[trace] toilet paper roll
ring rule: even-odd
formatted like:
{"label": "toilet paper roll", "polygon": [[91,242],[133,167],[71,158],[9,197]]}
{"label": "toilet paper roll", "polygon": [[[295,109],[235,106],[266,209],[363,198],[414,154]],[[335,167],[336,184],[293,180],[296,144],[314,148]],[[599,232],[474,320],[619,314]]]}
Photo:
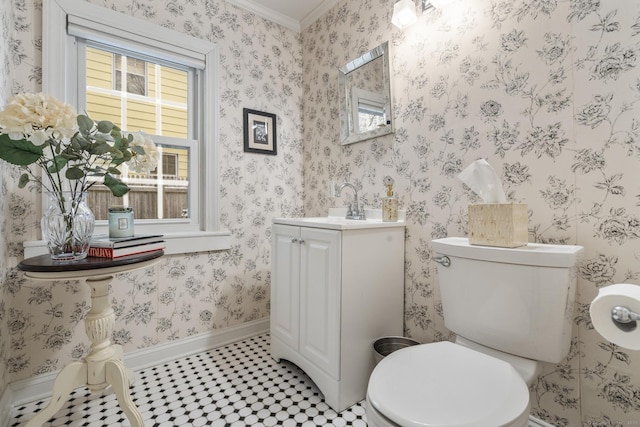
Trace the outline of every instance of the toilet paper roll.
{"label": "toilet paper roll", "polygon": [[592,302],[590,306],[590,314],[592,322],[596,330],[606,339],[624,348],[635,350],[640,350],[640,321],[633,320],[626,323],[613,320],[612,311],[617,307],[624,307],[632,313],[631,317],[637,317],[632,314],[640,314],[640,286],[631,284],[615,284],[600,289],[598,294]]}

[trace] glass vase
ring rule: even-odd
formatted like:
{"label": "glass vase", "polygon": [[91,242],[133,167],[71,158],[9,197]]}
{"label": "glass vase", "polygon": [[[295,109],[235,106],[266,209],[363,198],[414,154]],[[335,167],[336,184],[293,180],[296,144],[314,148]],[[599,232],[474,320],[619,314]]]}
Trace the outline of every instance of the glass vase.
{"label": "glass vase", "polygon": [[48,192],[50,202],[48,208],[44,213],[41,221],[42,235],[53,260],[79,260],[85,258],[88,252],[91,238],[93,234],[96,219],[86,203],[86,192],[80,192],[62,191],[60,192]]}

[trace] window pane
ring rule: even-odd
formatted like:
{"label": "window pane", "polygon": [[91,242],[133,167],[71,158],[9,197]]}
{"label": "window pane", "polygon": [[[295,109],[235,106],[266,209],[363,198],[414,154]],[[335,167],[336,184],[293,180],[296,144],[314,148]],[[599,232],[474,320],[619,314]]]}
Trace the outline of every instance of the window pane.
{"label": "window pane", "polygon": [[87,199],[88,204],[94,213],[96,220],[106,220],[109,206],[128,206],[134,208],[134,217],[138,219],[171,219],[188,217],[189,207],[188,187],[189,181],[189,149],[181,147],[162,146],[158,148],[162,151],[162,162],[158,162],[158,168],[148,174],[136,174],[128,172],[125,167],[121,178],[130,187],[130,192],[123,197],[117,198],[112,195],[109,189],[99,183],[90,188]]}
{"label": "window pane", "polygon": [[127,89],[134,89],[143,96],[129,97],[121,91],[122,56],[97,47],[86,47],[86,84],[87,112],[91,118],[112,121],[124,130],[134,131],[141,130],[151,134],[185,138],[189,138],[188,107],[189,80],[187,71],[127,56]]}
{"label": "window pane", "polygon": [[145,95],[146,91],[146,81],[144,76],[137,75],[129,73],[127,75],[127,92],[141,95]]}
{"label": "window pane", "polygon": [[139,59],[128,57],[124,57],[118,54],[113,54],[116,78],[114,88],[119,91],[123,91],[121,78],[123,71],[123,59],[126,60],[127,86],[126,92],[141,95],[146,95],[147,81],[147,73],[146,62]]}
{"label": "window pane", "polygon": [[[165,152],[162,155],[162,175],[165,177],[178,178],[178,154],[169,154]],[[152,176],[154,175],[158,176],[158,168],[151,172]]]}
{"label": "window pane", "polygon": [[[86,110],[89,116],[96,120],[110,120],[124,130],[133,132],[141,130],[153,136],[158,135],[187,140],[189,136],[188,108],[189,80],[187,71],[112,52],[93,46],[86,49]],[[119,178],[129,184],[130,192],[122,198],[115,198],[106,187],[97,184],[92,187],[88,196],[88,205],[92,209],[97,220],[106,220],[108,206],[123,205],[133,207],[135,219],[164,219],[189,217],[189,146],[186,142],[180,146],[167,146],[159,147],[161,157],[156,170],[146,175],[129,174],[125,167],[120,167],[122,174]],[[126,94],[121,90],[123,72],[126,76]]]}

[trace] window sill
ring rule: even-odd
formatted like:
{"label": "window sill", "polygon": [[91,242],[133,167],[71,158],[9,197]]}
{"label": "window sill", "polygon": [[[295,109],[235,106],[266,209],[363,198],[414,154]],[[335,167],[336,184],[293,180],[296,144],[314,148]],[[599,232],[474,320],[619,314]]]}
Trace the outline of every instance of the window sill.
{"label": "window sill", "polygon": [[[221,231],[219,232],[199,232],[177,233],[165,233],[163,237],[166,242],[165,254],[170,255],[222,250],[228,250],[231,246],[231,235],[229,231]],[[35,241],[24,241],[24,257],[28,258],[49,253],[43,240]]]}

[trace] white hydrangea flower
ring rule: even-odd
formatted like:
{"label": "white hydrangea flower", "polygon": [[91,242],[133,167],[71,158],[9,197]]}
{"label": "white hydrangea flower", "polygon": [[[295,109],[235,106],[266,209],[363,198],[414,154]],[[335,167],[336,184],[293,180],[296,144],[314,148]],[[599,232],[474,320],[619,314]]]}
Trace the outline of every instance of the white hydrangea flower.
{"label": "white hydrangea flower", "polygon": [[[119,177],[118,167],[123,156],[132,159],[127,163],[133,173],[145,174],[155,169],[158,163],[158,150],[150,137],[140,132],[134,133],[121,132],[113,123],[107,120],[96,121],[85,115],[77,115],[74,108],[50,95],[42,93],[22,93],[14,96],[0,113],[0,159],[23,169],[19,182],[21,188],[31,181],[35,182],[47,191],[59,193],[70,184],[76,192],[85,192],[96,182],[89,177],[103,177],[102,183],[109,188],[114,196],[121,197],[129,191],[129,187]],[[121,138],[126,138],[120,150],[112,150],[116,140],[121,143]],[[42,168],[47,174],[38,174],[36,167]],[[76,143],[79,141],[87,141],[92,144]],[[132,142],[127,146],[128,137]],[[72,140],[77,135],[78,140]]]}
{"label": "white hydrangea flower", "polygon": [[136,153],[133,149],[133,157],[127,164],[130,170],[136,173],[145,174],[157,168],[159,153],[157,147],[151,138],[142,131],[131,133],[133,136],[133,141],[128,145],[131,147],[139,146],[145,151],[143,155]]}
{"label": "white hydrangea flower", "polygon": [[37,145],[41,145],[50,138],[58,140],[71,138],[77,130],[76,118],[77,114],[74,108],[50,95],[42,93],[24,93],[13,96],[5,107],[0,113],[0,133],[8,134],[11,139],[15,140],[26,139]]}

